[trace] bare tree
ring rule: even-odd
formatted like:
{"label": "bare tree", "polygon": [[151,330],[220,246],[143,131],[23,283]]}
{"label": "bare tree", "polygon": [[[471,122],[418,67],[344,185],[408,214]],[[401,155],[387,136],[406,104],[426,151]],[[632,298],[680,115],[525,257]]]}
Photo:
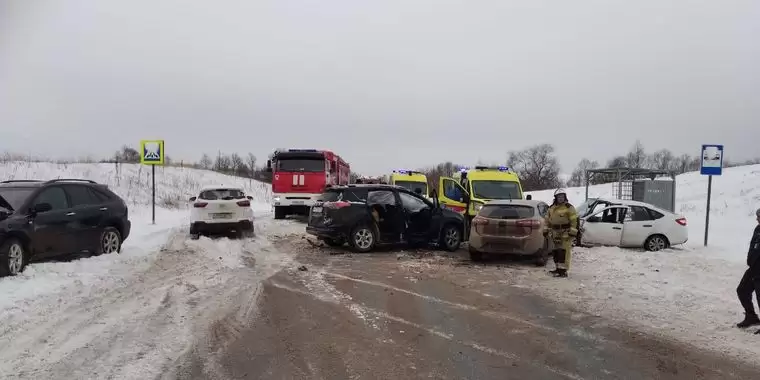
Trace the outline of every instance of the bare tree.
{"label": "bare tree", "polygon": [[254,154],[249,152],[247,155],[246,159],[246,163],[248,167],[250,170],[250,174],[253,175],[256,170],[256,162],[257,160],[255,155]]}
{"label": "bare tree", "polygon": [[217,171],[225,173],[229,172],[231,168],[231,160],[229,156],[219,153],[216,160],[214,164],[214,170]]}
{"label": "bare tree", "polygon": [[584,186],[586,183],[586,171],[591,169],[595,169],[599,167],[599,163],[597,161],[593,161],[583,158],[579,163],[572,173],[570,178],[568,181],[568,186],[574,186],[572,187],[580,186]]}
{"label": "bare tree", "polygon": [[124,145],[121,150],[116,152],[114,159],[120,162],[125,163],[139,163],[141,160],[141,154],[137,150],[126,145]]}
{"label": "bare tree", "polygon": [[617,156],[612,159],[608,161],[607,166],[609,168],[622,168],[627,166],[627,158],[624,156]]}
{"label": "bare tree", "polygon": [[201,159],[198,164],[200,168],[205,169],[209,169],[211,168],[213,164],[212,160],[209,155],[204,153],[201,158]]}
{"label": "bare tree", "polygon": [[551,144],[540,144],[521,151],[517,151],[509,152],[508,159],[508,166],[517,173],[520,178],[523,189],[529,191],[540,190],[559,187],[561,184],[559,177],[560,166],[558,160],[554,155],[555,149]]}
{"label": "bare tree", "polygon": [[672,171],[675,158],[671,151],[667,149],[662,149],[653,153],[649,158],[649,165],[647,165],[653,169],[667,171]]}
{"label": "bare tree", "polygon": [[642,143],[638,139],[626,156],[626,163],[629,168],[643,168],[646,166],[647,156]]}
{"label": "bare tree", "polygon": [[244,170],[245,164],[242,158],[239,154],[235,153],[234,153],[230,155],[230,168],[235,175],[240,175],[242,170],[243,172]]}

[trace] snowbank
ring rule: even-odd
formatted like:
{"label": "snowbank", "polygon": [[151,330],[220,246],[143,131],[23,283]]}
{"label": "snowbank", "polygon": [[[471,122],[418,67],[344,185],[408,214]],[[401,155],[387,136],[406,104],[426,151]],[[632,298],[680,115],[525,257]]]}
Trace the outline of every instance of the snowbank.
{"label": "snowbank", "polygon": [[[726,168],[722,176],[714,177],[710,219],[709,246],[703,247],[704,221],[706,205],[707,178],[696,173],[687,173],[677,177],[676,211],[686,217],[689,223],[689,242],[683,246],[655,253],[638,250],[626,250],[610,247],[588,249],[576,248],[572,263],[571,277],[560,281],[548,280],[543,271],[517,271],[520,284],[540,283],[536,291],[596,314],[634,324],[654,333],[748,360],[755,360],[760,354],[757,336],[732,326],[744,316],[734,291],[746,267],[746,256],[751,233],[756,224],[754,211],[760,206],[760,165]],[[589,186],[589,197],[612,197],[612,184]],[[585,188],[568,188],[568,197],[574,204],[580,204],[585,198]],[[532,192],[534,199],[551,200],[553,191]]]}
{"label": "snowbank", "polygon": [[[137,164],[86,164],[82,163],[64,164],[12,161],[0,163],[0,180],[21,179],[37,179],[76,178],[89,179],[105,184],[124,199],[138,213],[145,211],[151,205],[151,167]],[[254,198],[252,206],[255,211],[269,211],[271,207],[271,186],[265,183],[245,178],[226,175],[207,170],[175,167],[157,167],[156,172],[156,207],[167,208],[182,208],[188,205],[187,198],[196,195],[203,186],[236,186],[241,187]]]}

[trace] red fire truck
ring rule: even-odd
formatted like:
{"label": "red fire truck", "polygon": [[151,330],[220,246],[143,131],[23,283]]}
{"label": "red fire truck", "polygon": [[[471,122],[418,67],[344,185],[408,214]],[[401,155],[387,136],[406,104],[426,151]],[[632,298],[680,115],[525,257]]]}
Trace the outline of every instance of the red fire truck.
{"label": "red fire truck", "polygon": [[318,196],[322,194],[327,185],[348,185],[350,176],[350,166],[339,156],[331,151],[312,149],[281,149],[275,151],[267,162],[267,171],[272,173],[272,183],[274,214],[275,219],[283,219],[288,215],[308,215],[309,210]]}

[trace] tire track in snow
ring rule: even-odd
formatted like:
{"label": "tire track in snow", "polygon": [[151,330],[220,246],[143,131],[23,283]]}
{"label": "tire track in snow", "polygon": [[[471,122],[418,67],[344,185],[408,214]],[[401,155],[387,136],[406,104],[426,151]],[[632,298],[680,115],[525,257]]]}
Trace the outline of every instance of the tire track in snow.
{"label": "tire track in snow", "polygon": [[[258,237],[252,240],[188,240],[186,231],[174,232],[148,269],[114,281],[115,286],[104,289],[80,289],[83,294],[67,294],[71,299],[56,295],[30,301],[28,317],[5,325],[0,342],[0,371],[4,378],[25,379],[101,378],[138,379],[166,377],[184,354],[201,346],[213,348],[236,336],[255,313],[259,284],[289,263],[291,258],[276,251],[268,241],[268,234],[292,230],[293,225],[268,225],[268,219],[257,223]],[[35,316],[34,310],[43,310]]]}

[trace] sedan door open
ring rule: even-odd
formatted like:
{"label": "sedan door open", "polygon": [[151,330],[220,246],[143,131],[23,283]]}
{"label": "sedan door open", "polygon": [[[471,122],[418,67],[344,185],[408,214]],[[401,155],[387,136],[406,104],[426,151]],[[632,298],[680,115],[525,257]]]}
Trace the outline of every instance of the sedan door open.
{"label": "sedan door open", "polygon": [[623,223],[627,210],[627,206],[611,206],[603,209],[587,217],[582,219],[582,226],[583,230],[582,237],[582,245],[588,245],[620,246],[621,242],[624,224]]}

